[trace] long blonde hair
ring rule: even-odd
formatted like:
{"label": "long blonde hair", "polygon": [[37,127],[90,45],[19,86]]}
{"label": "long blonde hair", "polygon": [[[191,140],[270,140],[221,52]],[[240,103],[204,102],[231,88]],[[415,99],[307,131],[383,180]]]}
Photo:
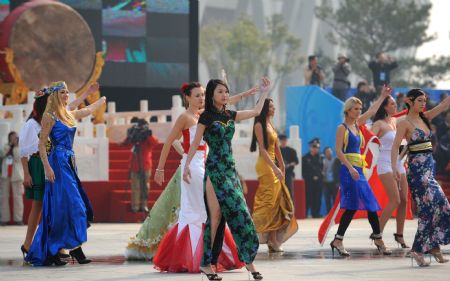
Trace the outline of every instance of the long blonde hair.
{"label": "long blonde hair", "polygon": [[57,81],[59,82],[54,82],[50,84],[49,89],[50,95],[48,98],[47,105],[44,113],[48,113],[54,116],[70,127],[74,127],[76,125],[76,121],[74,117],[66,108],[67,104],[64,104],[61,100],[59,96],[59,90],[66,88],[67,90],[67,84],[63,81]]}
{"label": "long blonde hair", "polygon": [[356,104],[363,105],[361,100],[355,97],[351,97],[347,99],[344,104],[344,116],[347,116],[347,111],[348,111],[353,108]]}

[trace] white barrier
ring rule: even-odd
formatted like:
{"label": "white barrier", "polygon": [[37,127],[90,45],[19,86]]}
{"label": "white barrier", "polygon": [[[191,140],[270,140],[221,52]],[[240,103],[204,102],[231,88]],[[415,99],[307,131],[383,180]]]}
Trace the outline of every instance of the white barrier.
{"label": "white barrier", "polygon": [[[74,142],[74,148],[79,176],[82,181],[107,181],[109,177],[109,141],[106,135],[106,126],[102,124],[93,125],[89,116],[77,124],[77,131]],[[7,135],[12,130],[19,132],[21,127],[25,122],[32,110],[32,106],[34,101],[34,92],[28,93],[28,103],[17,105],[0,105],[0,142],[1,148],[7,141]],[[73,101],[76,94],[70,94],[69,100]],[[7,112],[12,116],[5,118]]]}

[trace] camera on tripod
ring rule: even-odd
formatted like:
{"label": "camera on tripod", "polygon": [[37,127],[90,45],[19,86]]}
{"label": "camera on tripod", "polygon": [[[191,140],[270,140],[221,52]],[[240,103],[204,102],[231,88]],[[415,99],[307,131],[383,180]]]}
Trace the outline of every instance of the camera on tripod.
{"label": "camera on tripod", "polygon": [[135,123],[132,127],[127,130],[127,138],[128,142],[134,145],[145,141],[148,137],[152,135],[152,130],[147,126],[149,125],[147,121],[143,119],[141,119],[136,118],[136,119],[131,122]]}

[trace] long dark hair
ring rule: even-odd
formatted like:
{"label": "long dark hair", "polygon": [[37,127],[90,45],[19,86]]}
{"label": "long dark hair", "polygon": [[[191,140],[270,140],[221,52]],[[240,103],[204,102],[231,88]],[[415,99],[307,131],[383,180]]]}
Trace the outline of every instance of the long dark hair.
{"label": "long dark hair", "polygon": [[195,81],[191,81],[193,82],[185,83],[183,84],[180,89],[182,93],[182,97],[184,106],[186,109],[190,106],[189,105],[186,99],[186,96],[191,96],[191,91],[195,88],[203,87],[202,86],[199,82]]}
{"label": "long dark hair", "polygon": [[[206,87],[205,96],[205,111],[217,111],[216,106],[215,108],[213,99],[214,93],[214,91],[218,85],[220,85],[224,86],[227,90],[229,93],[229,88],[226,82],[222,80],[218,79],[210,79]],[[224,108],[222,109],[225,109],[225,105]]]}
{"label": "long dark hair", "polygon": [[391,97],[389,96],[385,98],[375,114],[373,118],[373,121],[374,123],[379,120],[382,120],[388,116],[388,114],[384,107],[387,105]]}
{"label": "long dark hair", "polygon": [[265,149],[268,149],[268,145],[267,126],[267,116],[269,112],[269,104],[274,101],[270,98],[266,98],[264,102],[264,104],[260,114],[259,115],[255,117],[254,121],[252,137],[250,151],[252,152],[256,151],[256,147],[257,141],[255,133],[255,129],[254,129],[256,124],[259,123],[261,124],[263,133],[263,137],[264,145]]}
{"label": "long dark hair", "polygon": [[[410,99],[413,104],[414,104],[415,99],[419,97],[420,96],[426,96],[426,94],[422,89],[416,88],[417,89],[412,89],[407,93],[406,97]],[[431,130],[431,126],[429,121],[425,116],[423,112],[420,112],[419,115],[428,128],[429,129]],[[409,113],[410,108],[409,104],[406,104]]]}
{"label": "long dark hair", "polygon": [[40,124],[45,110],[47,105],[47,102],[49,95],[45,94],[41,96],[36,98],[33,104],[33,109],[28,118],[26,120],[33,119],[38,123]]}

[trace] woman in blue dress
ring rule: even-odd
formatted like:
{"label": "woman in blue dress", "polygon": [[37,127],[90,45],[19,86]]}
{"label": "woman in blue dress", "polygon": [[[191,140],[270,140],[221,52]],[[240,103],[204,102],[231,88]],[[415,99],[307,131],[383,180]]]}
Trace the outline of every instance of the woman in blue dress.
{"label": "woman in blue dress", "polygon": [[334,239],[330,244],[334,256],[335,248],[341,256],[347,256],[351,255],[345,249],[342,242],[345,233],[353,218],[357,210],[366,210],[368,214],[368,219],[373,231],[370,237],[374,242],[379,252],[387,256],[391,253],[385,246],[383,241],[378,218],[377,211],[381,209],[363,172],[365,164],[365,162],[361,154],[360,149],[363,145],[364,139],[358,126],[364,125],[369,118],[374,115],[385,98],[390,95],[391,91],[390,87],[383,87],[382,93],[375,103],[371,105],[367,112],[361,115],[362,103],[358,98],[352,97],[346,100],[344,107],[345,120],[342,124],[338,126],[336,136],[336,154],[342,164],[340,172],[340,207],[345,210],[340,220],[339,227]]}
{"label": "woman in blue dress", "polygon": [[[39,142],[39,152],[44,168],[46,178],[44,196],[42,206],[42,218],[38,229],[25,260],[33,265],[63,265],[67,263],[59,259],[58,253],[59,249],[73,249],[68,253],[81,264],[91,262],[85,256],[81,248],[81,244],[87,241],[87,228],[93,217],[92,208],[78,178],[75,163],[75,156],[72,148],[76,130],[76,121],[93,113],[97,108],[105,103],[105,97],[101,98],[96,102],[80,110],[68,111],[66,108],[70,94],[64,81],[52,83],[49,88],[50,94],[44,114],[41,121],[42,127]],[[52,149],[47,158],[46,148],[48,136],[52,143]]]}
{"label": "woman in blue dress", "polygon": [[[397,161],[398,155],[393,151],[397,151],[403,138],[408,140],[408,168],[407,177],[412,196],[417,207],[418,227],[413,244],[411,253],[411,257],[414,258],[419,266],[427,266],[430,264],[424,260],[423,253],[430,253],[440,263],[444,263],[449,261],[443,255],[440,249],[440,245],[446,245],[450,243],[450,205],[439,183],[435,180],[433,171],[435,162],[432,155],[431,132],[430,123],[432,119],[450,107],[450,96],[443,100],[439,105],[428,111],[424,112],[427,100],[425,92],[420,89],[411,89],[407,95],[407,101],[408,113],[405,119],[401,120],[397,127],[397,131],[392,148],[391,161]],[[397,167],[392,167],[393,174],[398,180],[400,177]]]}

